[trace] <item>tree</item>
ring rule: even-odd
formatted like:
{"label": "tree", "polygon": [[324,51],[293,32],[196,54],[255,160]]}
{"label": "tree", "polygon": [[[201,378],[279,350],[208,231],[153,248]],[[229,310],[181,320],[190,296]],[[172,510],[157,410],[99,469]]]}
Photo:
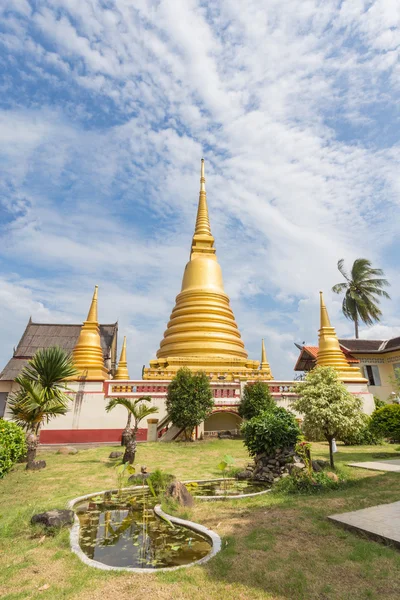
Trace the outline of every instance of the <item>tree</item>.
{"label": "tree", "polygon": [[[125,436],[125,452],[122,461],[124,463],[134,463],[137,444],[137,432],[141,421],[150,415],[158,412],[158,408],[146,406],[146,403],[151,402],[151,397],[147,396],[144,396],[134,400],[121,397],[112,398],[108,403],[106,407],[106,411],[109,412],[117,406],[122,406],[126,408],[128,412],[128,418],[126,427],[124,433],[129,426],[130,434]],[[132,419],[133,417],[133,428],[130,428]]]}
{"label": "tree", "polygon": [[179,369],[176,375],[169,385],[167,395],[166,406],[168,414],[173,424],[184,429],[186,441],[191,439],[194,428],[199,425],[211,414],[214,404],[213,396],[210,384],[207,376],[205,372],[199,372],[194,374],[186,367]]}
{"label": "tree", "polygon": [[56,346],[38,350],[15,380],[19,385],[19,389],[12,394],[8,402],[8,408],[13,418],[27,433],[27,469],[35,468],[35,461],[38,443],[38,435],[41,426],[57,416],[66,414],[71,397],[66,394],[67,388],[65,380],[76,375],[77,371],[73,363],[72,357],[61,348]]}
{"label": "tree", "polygon": [[244,389],[243,394],[238,409],[239,415],[244,419],[248,420],[275,406],[275,403],[273,399],[268,385],[263,382],[256,382],[254,383],[247,383]]}
{"label": "tree", "polygon": [[304,381],[297,384],[295,388],[298,398],[292,404],[293,408],[303,416],[303,429],[307,436],[320,438],[325,437],[329,444],[330,460],[331,467],[334,468],[333,447],[334,438],[340,439],[355,434],[361,430],[365,424],[364,415],[360,398],[352,395],[338,378],[337,372],[331,367],[319,367],[315,368],[308,373]]}
{"label": "tree", "polygon": [[359,334],[359,322],[361,321],[367,325],[371,325],[375,322],[379,322],[382,313],[379,307],[381,297],[390,299],[389,295],[383,288],[390,285],[388,281],[382,277],[385,275],[382,269],[376,269],[372,268],[370,260],[359,258],[354,261],[350,276],[346,271],[344,267],[344,259],[340,259],[337,265],[340,272],[346,281],[333,286],[332,291],[338,294],[345,292],[342,305],[342,310],[345,317],[354,322],[355,330],[355,336],[358,340]]}

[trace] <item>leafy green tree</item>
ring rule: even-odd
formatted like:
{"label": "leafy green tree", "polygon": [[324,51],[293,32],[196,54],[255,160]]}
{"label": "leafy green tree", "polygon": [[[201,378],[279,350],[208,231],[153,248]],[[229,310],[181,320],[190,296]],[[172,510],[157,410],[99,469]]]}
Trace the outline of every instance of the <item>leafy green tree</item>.
{"label": "leafy green tree", "polygon": [[355,337],[359,338],[359,322],[361,321],[367,325],[371,325],[375,322],[379,322],[382,313],[378,305],[382,297],[390,299],[389,295],[383,288],[390,285],[388,281],[382,277],[385,275],[382,269],[373,269],[370,261],[366,259],[360,258],[355,260],[352,267],[351,274],[348,274],[344,267],[344,259],[340,259],[337,265],[340,272],[346,281],[333,286],[332,291],[338,294],[345,293],[342,305],[342,310],[345,317],[354,322],[355,330]]}
{"label": "leafy green tree", "polygon": [[306,379],[295,386],[295,391],[299,396],[292,404],[293,408],[303,416],[303,428],[306,435],[317,439],[323,437],[328,441],[329,445],[331,467],[334,468],[333,447],[333,440],[357,434],[365,425],[364,415],[360,398],[352,395],[338,378],[337,372],[331,367],[320,367],[315,368],[307,374]]}
{"label": "leafy green tree", "polygon": [[252,457],[264,452],[268,455],[273,454],[277,449],[281,449],[294,447],[300,435],[300,430],[295,417],[292,413],[282,407],[275,407],[256,416],[249,420],[244,422],[241,429],[244,439],[244,444]]}
{"label": "leafy green tree", "polygon": [[35,468],[35,461],[38,443],[38,435],[41,426],[57,416],[66,414],[71,397],[66,394],[67,388],[65,380],[76,375],[77,371],[73,363],[72,357],[61,348],[56,346],[38,350],[15,380],[19,385],[19,389],[11,395],[7,405],[13,420],[27,432],[27,469]]}
{"label": "leafy green tree", "polygon": [[[127,426],[130,430],[130,435],[125,435],[125,451],[122,462],[131,464],[134,462],[135,458],[137,443],[137,432],[141,421],[147,417],[158,412],[158,408],[147,406],[145,404],[151,402],[151,397],[147,396],[143,396],[134,400],[128,398],[118,397],[110,399],[106,407],[106,411],[109,412],[117,406],[122,406],[126,408],[128,412]],[[131,428],[132,418],[133,420],[133,427]]]}
{"label": "leafy green tree", "polygon": [[257,382],[253,383],[247,383],[244,388],[242,397],[238,409],[239,415],[244,419],[248,420],[275,406],[275,404],[268,385],[263,382]]}
{"label": "leafy green tree", "polygon": [[400,441],[400,404],[389,404],[374,411],[372,415],[370,427],[372,431],[378,435],[390,438],[394,441]]}
{"label": "leafy green tree", "polygon": [[205,372],[192,373],[187,367],[180,368],[176,375],[169,385],[166,402],[167,411],[173,424],[185,430],[185,440],[190,440],[195,427],[199,425],[211,414],[214,404],[213,396],[210,384],[207,376]]}

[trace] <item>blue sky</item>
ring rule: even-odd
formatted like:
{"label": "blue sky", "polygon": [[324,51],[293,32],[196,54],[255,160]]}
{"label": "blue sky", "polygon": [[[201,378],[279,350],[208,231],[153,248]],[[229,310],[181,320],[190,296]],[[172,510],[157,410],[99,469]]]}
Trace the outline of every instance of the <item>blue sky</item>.
{"label": "blue sky", "polygon": [[193,230],[198,195],[200,158],[204,155],[211,224],[228,294],[250,357],[259,358],[261,336],[276,378],[291,378],[296,355],[293,342],[316,342],[318,325],[318,290],[324,290],[330,315],[341,337],[352,336],[352,325],[340,315],[340,299],[329,291],[340,278],[335,265],[340,257],[348,264],[361,255],[384,269],[391,282],[392,302],[385,302],[383,322],[361,332],[364,337],[384,339],[400,333],[398,263],[400,169],[399,164],[399,43],[400,5],[394,0],[251,0],[247,2],[179,0],[51,0],[0,2],[0,366],[8,360],[30,316],[38,322],[80,322],[85,318],[94,284],[99,284],[100,321],[119,321],[121,335],[127,334],[130,372],[135,377],[155,354],[179,290]]}

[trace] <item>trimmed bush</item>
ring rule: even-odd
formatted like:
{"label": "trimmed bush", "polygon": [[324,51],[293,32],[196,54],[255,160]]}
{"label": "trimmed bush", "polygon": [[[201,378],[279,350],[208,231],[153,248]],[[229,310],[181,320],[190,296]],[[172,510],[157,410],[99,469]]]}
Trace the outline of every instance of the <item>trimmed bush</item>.
{"label": "trimmed bush", "polygon": [[378,409],[383,407],[386,406],[387,403],[375,396],[374,395],[374,399],[375,409]]}
{"label": "trimmed bush", "polygon": [[247,383],[244,389],[243,394],[238,409],[238,413],[243,419],[248,420],[262,413],[275,407],[275,402],[272,396],[269,388],[267,384],[263,382],[256,382],[254,383]]}
{"label": "trimmed bush", "polygon": [[0,419],[0,478],[4,477],[18,460],[26,454],[27,449],[25,439],[25,435],[23,431],[19,426],[12,422]]}
{"label": "trimmed bush", "polygon": [[371,419],[370,428],[373,433],[389,438],[394,441],[400,441],[400,404],[389,404],[373,412]]}
{"label": "trimmed bush", "polygon": [[345,446],[372,445],[380,445],[382,442],[382,435],[378,435],[378,434],[371,431],[370,427],[371,419],[368,415],[364,415],[365,422],[365,426],[357,432],[344,436],[341,440]]}
{"label": "trimmed bush", "polygon": [[273,409],[266,411],[244,423],[241,430],[244,437],[244,443],[251,456],[255,456],[264,452],[269,455],[281,448],[289,448],[294,447],[301,434],[299,427],[294,415],[282,407],[275,407]]}

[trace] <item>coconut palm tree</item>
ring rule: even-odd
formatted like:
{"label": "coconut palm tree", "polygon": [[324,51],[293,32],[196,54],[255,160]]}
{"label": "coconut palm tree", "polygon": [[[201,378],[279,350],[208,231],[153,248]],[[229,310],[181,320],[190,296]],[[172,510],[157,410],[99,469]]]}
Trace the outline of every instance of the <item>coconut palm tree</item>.
{"label": "coconut palm tree", "polygon": [[382,313],[378,306],[382,297],[390,299],[389,295],[383,288],[390,285],[388,281],[382,277],[385,275],[382,269],[376,269],[372,268],[370,260],[359,258],[354,261],[350,276],[344,268],[344,259],[339,260],[337,266],[345,281],[333,286],[332,291],[338,294],[345,292],[342,305],[342,310],[345,317],[353,321],[355,326],[355,337],[359,338],[359,322],[361,321],[367,325],[371,325],[375,322],[379,322]]}
{"label": "coconut palm tree", "polygon": [[129,429],[133,418],[133,426],[130,430],[130,435],[125,435],[125,452],[122,461],[124,463],[128,462],[132,464],[135,458],[137,442],[136,441],[139,424],[143,419],[152,414],[158,412],[158,407],[147,407],[145,403],[151,402],[151,397],[147,396],[144,396],[134,400],[121,397],[112,398],[106,406],[106,411],[109,412],[117,406],[122,406],[126,408],[128,412],[128,419],[124,434],[129,426]]}
{"label": "coconut palm tree", "polygon": [[56,346],[38,350],[22,371],[15,381],[19,386],[18,390],[12,394],[7,404],[14,421],[27,431],[28,460],[27,469],[34,469],[40,427],[58,415],[63,415],[67,412],[71,397],[66,394],[67,388],[65,380],[77,374],[71,356],[62,349]]}

